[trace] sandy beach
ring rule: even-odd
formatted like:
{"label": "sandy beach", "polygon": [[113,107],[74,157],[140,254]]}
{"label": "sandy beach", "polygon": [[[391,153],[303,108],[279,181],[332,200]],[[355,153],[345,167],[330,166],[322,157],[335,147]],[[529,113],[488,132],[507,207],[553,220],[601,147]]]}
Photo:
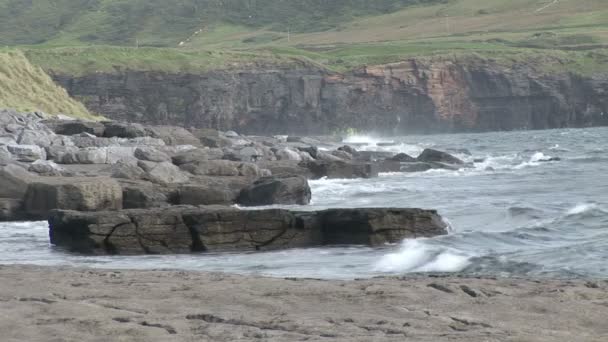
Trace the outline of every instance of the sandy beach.
{"label": "sandy beach", "polygon": [[4,341],[377,341],[606,341],[608,337],[608,281],[565,280],[483,279],[449,277],[431,277],[383,278],[347,281],[334,281],[303,279],[283,279],[198,272],[77,269],[64,267],[0,266],[0,333]]}

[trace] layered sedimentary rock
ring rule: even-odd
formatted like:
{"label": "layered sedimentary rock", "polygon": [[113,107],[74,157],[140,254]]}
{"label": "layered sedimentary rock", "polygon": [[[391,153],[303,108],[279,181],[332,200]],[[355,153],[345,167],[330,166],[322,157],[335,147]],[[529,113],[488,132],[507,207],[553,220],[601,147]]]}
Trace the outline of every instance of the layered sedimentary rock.
{"label": "layered sedimentary rock", "polygon": [[152,124],[166,124],[236,130],[243,133],[267,134],[272,133],[325,134],[347,129],[385,133],[472,131],[557,128],[608,124],[608,75],[581,76],[563,71],[549,71],[542,69],[545,64],[560,65],[560,60],[505,63],[470,56],[465,58],[445,57],[406,60],[399,63],[365,67],[350,73],[338,74],[312,67],[304,67],[288,70],[246,70],[212,71],[201,74],[175,74],[139,71],[123,71],[110,74],[97,73],[81,76],[54,74],[54,79],[67,89],[70,94],[83,101],[92,110],[113,119]]}
{"label": "layered sedimentary rock", "polygon": [[378,245],[398,242],[405,238],[428,237],[447,234],[447,226],[436,211],[417,209],[336,209],[314,212],[296,212],[280,209],[244,211],[229,207],[203,207],[175,206],[170,208],[146,210],[130,210],[99,212],[52,211],[49,221],[51,242],[74,251],[95,254],[159,254],[244,250],[262,250],[314,246],[330,244],[355,244]]}

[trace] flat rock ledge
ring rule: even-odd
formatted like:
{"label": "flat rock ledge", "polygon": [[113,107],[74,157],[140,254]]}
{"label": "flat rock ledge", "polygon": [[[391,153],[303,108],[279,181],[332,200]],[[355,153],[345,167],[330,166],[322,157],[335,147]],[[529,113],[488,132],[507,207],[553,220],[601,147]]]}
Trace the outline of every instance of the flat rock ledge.
{"label": "flat rock ledge", "polygon": [[51,212],[49,222],[51,243],[74,252],[89,254],[174,254],[231,251],[251,251],[331,245],[365,245],[376,246],[388,243],[396,243],[408,238],[430,237],[447,234],[447,225],[435,210],[386,208],[346,209],[332,209],[320,211],[291,211],[283,209],[241,210],[237,208],[213,206],[208,207],[177,206],[160,209],[139,209],[116,211],[88,212],[57,210]]}

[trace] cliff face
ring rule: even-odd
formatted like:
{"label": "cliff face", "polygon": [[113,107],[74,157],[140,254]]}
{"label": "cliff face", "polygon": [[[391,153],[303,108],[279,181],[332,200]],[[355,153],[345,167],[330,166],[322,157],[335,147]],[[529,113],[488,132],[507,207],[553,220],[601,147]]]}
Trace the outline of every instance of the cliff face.
{"label": "cliff face", "polygon": [[252,134],[326,134],[349,128],[388,134],[532,129],[608,125],[608,74],[584,77],[568,73],[544,73],[527,64],[504,66],[487,61],[467,62],[437,60],[409,60],[399,63],[364,68],[348,74],[329,73],[318,69],[218,71],[201,74],[170,74],[155,72],[130,71],[114,74],[91,74],[79,77],[54,74],[54,79],[68,90],[70,94],[84,102],[89,109],[113,119],[146,123],[206,127]]}

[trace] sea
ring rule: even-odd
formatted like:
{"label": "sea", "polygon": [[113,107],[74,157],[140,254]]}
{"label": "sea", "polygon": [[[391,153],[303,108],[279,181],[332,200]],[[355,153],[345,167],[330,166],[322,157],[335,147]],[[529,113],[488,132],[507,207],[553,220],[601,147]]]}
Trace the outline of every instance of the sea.
{"label": "sea", "polygon": [[428,274],[446,274],[489,277],[584,278],[608,279],[608,128],[573,129],[442,135],[415,135],[396,137],[366,135],[352,136],[344,140],[362,150],[402,152],[415,156],[427,148],[447,151],[469,163],[468,167],[457,171],[435,170],[418,173],[386,173],[372,179],[324,179],[311,181],[312,203],[305,208],[293,206],[287,208],[305,209],[383,207],[412,207],[438,210],[451,227],[447,236],[424,239],[406,240],[396,244],[373,248],[365,246],[334,246],[266,252],[182,255],[116,256],[87,256],[72,254],[50,244],[46,222],[16,222],[0,223],[0,264],[26,264],[118,269],[176,269],[283,277],[296,277],[326,279],[347,279]]}

